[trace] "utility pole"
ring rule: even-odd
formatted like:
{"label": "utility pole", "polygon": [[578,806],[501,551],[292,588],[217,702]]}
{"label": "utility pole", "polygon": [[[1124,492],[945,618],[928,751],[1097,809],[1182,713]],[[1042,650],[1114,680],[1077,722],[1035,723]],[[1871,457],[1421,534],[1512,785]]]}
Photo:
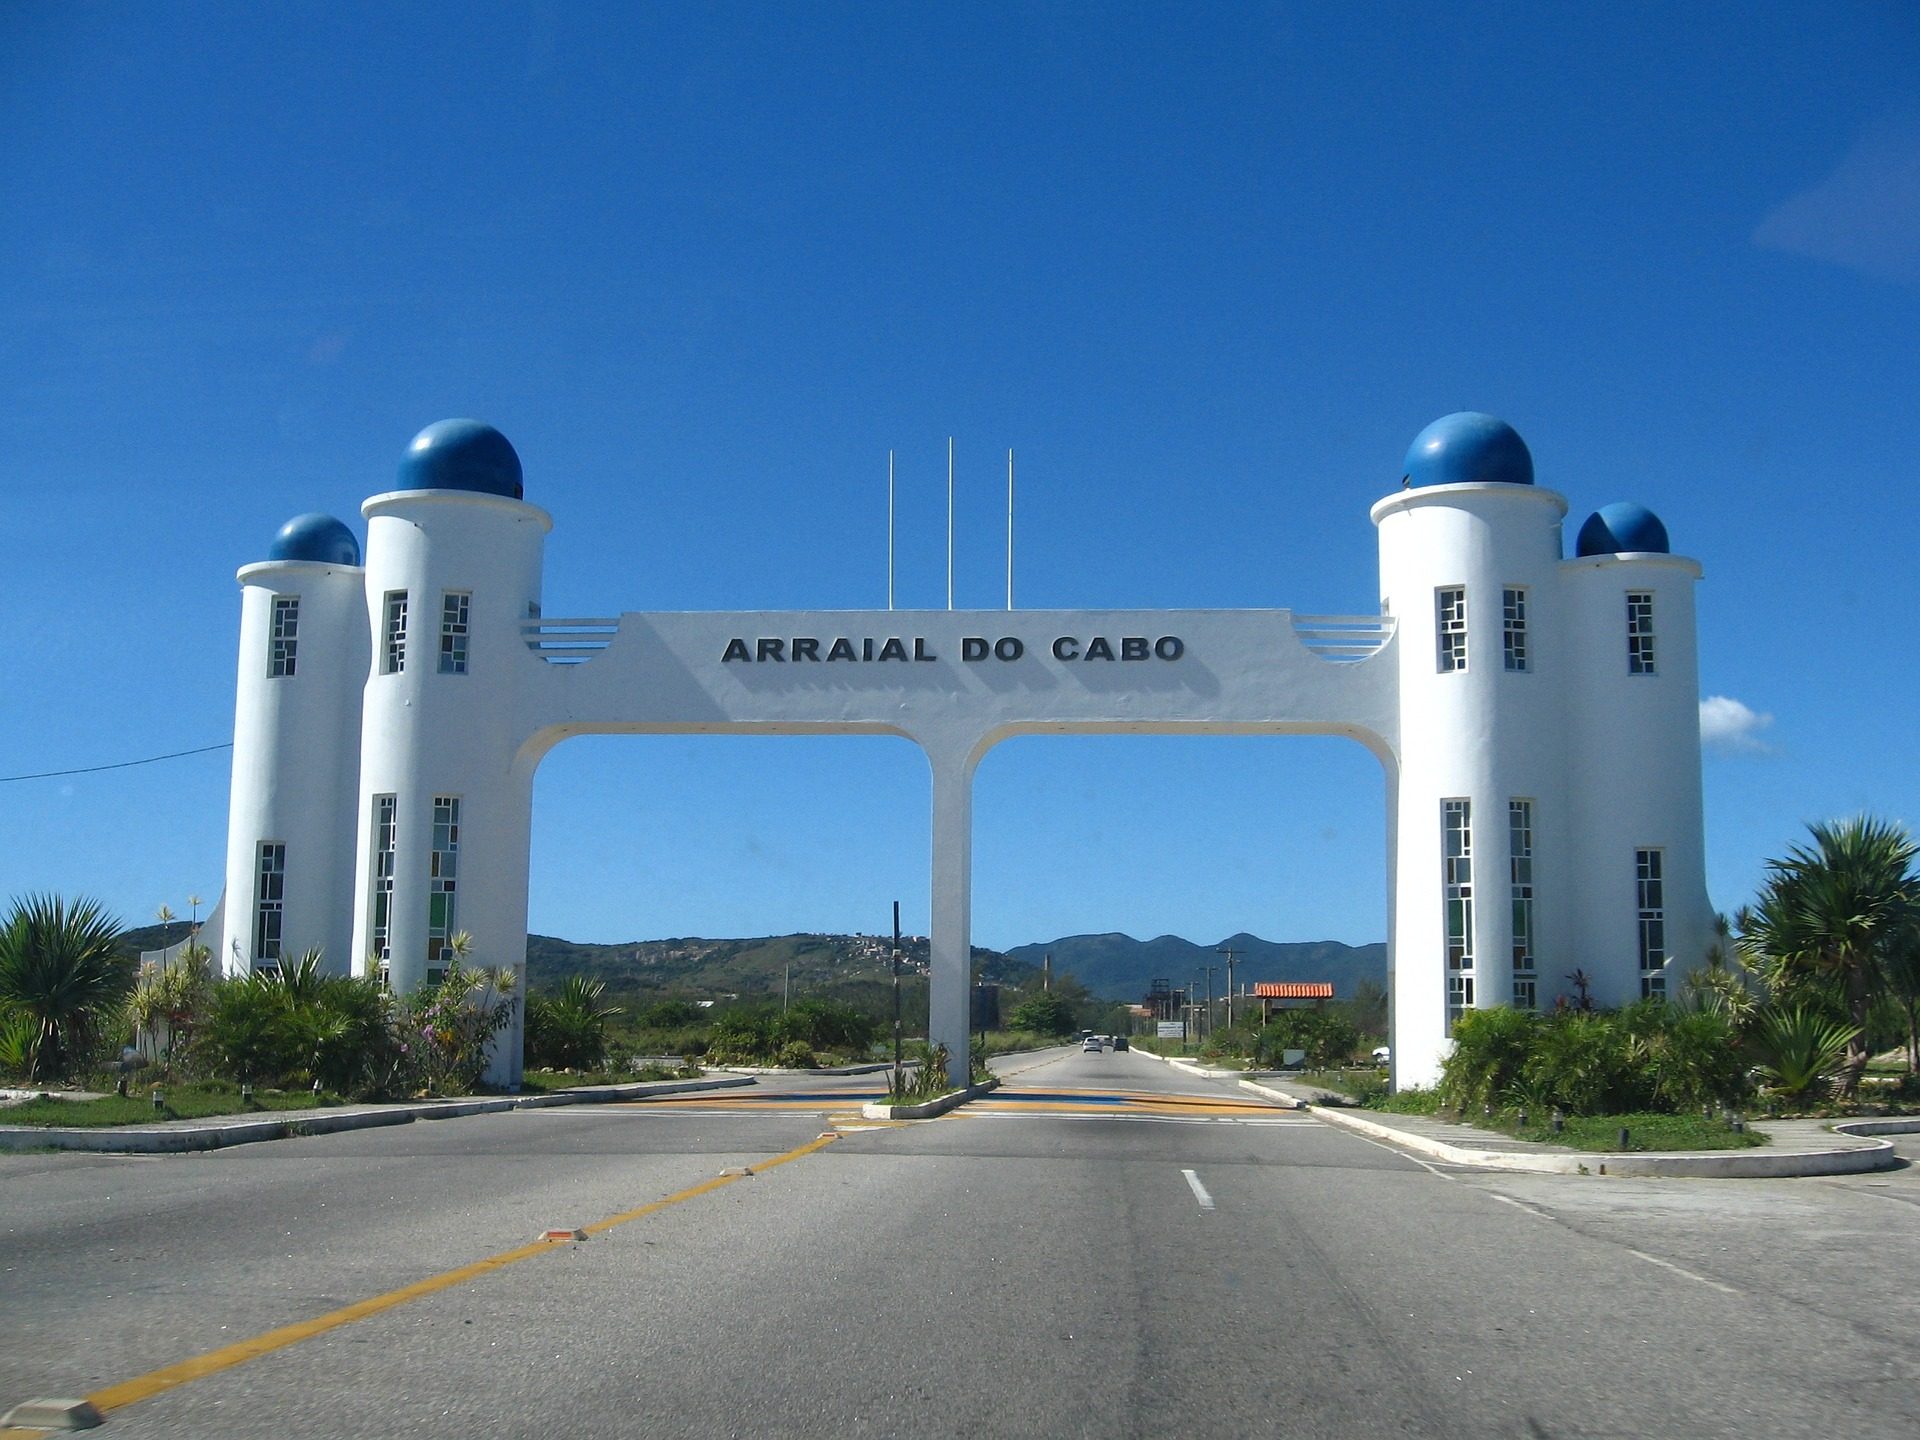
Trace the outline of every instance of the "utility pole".
{"label": "utility pole", "polygon": [[897,1097],[904,1095],[902,1027],[901,1010],[901,959],[900,906],[897,900],[893,904],[893,939],[891,955],[892,989],[893,1073],[892,1094]]}
{"label": "utility pole", "polygon": [[1233,1027],[1233,972],[1236,952],[1230,945],[1215,952],[1224,955],[1227,977],[1226,1010],[1226,1022],[1229,1029]]}
{"label": "utility pole", "polygon": [[1213,1003],[1213,978],[1219,966],[1206,966],[1205,971],[1207,979],[1206,998],[1206,1005],[1207,1023],[1210,1031],[1213,1025],[1212,1007]]}
{"label": "utility pole", "polygon": [[791,963],[789,962],[784,966],[783,977],[783,1014],[789,1007],[791,968]]}

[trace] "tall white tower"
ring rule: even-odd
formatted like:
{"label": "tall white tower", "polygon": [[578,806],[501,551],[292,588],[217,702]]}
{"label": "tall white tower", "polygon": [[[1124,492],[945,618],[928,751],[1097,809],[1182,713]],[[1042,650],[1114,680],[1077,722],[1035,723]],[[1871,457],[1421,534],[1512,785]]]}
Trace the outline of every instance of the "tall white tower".
{"label": "tall white tower", "polygon": [[360,754],[360,697],[369,661],[360,545],[342,521],[312,513],[293,519],[274,537],[267,559],[237,572],[243,589],[223,934],[209,938],[219,947],[215,959],[226,974],[239,974],[320,948],[328,971],[345,975],[353,952],[350,895],[355,816],[351,797]]}
{"label": "tall white tower", "polygon": [[[524,501],[519,458],[500,432],[475,421],[452,419],[423,430],[402,458],[396,488],[363,503],[368,523],[365,604],[372,655],[363,708],[354,918],[356,968],[384,967],[395,990],[408,991],[442,973],[451,937],[466,931],[474,943],[467,963],[524,969],[532,765],[516,754],[523,734],[518,711],[524,680],[542,666],[521,639],[524,622],[538,617],[544,541],[552,519]],[[513,1061],[497,1082],[518,1083],[520,1045],[517,1032],[500,1046]]]}

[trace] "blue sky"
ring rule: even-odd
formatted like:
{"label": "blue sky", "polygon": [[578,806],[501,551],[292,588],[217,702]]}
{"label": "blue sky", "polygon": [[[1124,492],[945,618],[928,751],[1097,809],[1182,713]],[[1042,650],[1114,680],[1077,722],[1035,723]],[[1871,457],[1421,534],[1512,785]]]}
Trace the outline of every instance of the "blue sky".
{"label": "blue sky", "polygon": [[[1914,457],[1920,381],[1920,19],[1907,5],[1592,6],[86,5],[0,6],[0,481],[11,540],[1,575],[0,773],[108,763],[230,739],[239,568],[296,512],[357,515],[419,427],[458,414],[496,423],[521,451],[530,499],[551,510],[546,612],[884,605],[886,451],[899,453],[899,602],[945,604],[944,440],[959,451],[958,604],[1001,605],[1004,449],[1019,452],[1021,606],[1375,608],[1373,501],[1395,486],[1405,445],[1433,417],[1471,407],[1514,423],[1578,520],[1606,501],[1638,499],[1701,561],[1702,693],[1719,699],[1706,771],[1710,887],[1723,909],[1741,903],[1805,822],[1868,809],[1917,824]],[[1371,756],[1338,739],[1013,741],[982,765],[976,803],[975,938],[1000,947],[1088,930],[1371,940],[1384,935],[1383,780]],[[891,899],[926,927],[926,770],[904,741],[625,738],[568,741],[538,779],[531,925],[582,940],[883,928]],[[99,775],[0,785],[1,889],[96,893],[131,923],[220,888],[228,772],[217,754]]]}

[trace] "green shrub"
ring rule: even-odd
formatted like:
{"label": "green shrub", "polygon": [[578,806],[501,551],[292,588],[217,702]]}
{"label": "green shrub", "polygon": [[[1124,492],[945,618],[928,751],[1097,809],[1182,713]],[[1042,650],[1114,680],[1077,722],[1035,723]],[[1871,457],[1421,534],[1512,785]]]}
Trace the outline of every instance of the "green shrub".
{"label": "green shrub", "polygon": [[853,1055],[863,1055],[872,1047],[878,1028],[874,1019],[850,1005],[816,997],[795,1002],[773,1020],[770,1030],[773,1043],[780,1048],[800,1043],[811,1050],[831,1050]]}
{"label": "green shrub", "polygon": [[1299,1049],[1305,1052],[1307,1064],[1322,1068],[1340,1065],[1351,1059],[1359,1044],[1359,1031],[1343,1013],[1315,1008],[1278,1011],[1265,1027],[1251,1032],[1253,1039],[1246,1050],[1237,1052],[1249,1054],[1256,1064],[1266,1067],[1280,1067],[1286,1049]]}
{"label": "green shrub", "polygon": [[1027,998],[1015,1006],[1007,1020],[1011,1028],[1049,1036],[1063,1036],[1071,1034],[1076,1029],[1074,1007],[1063,998],[1050,992],[1043,992]]}
{"label": "green shrub", "polygon": [[1728,1010],[1708,1010],[1669,1013],[1661,1030],[1648,1043],[1656,1096],[1676,1109],[1688,1111],[1701,1106],[1738,1104],[1748,1090],[1737,1030]]}
{"label": "green shrub", "polygon": [[557,994],[529,994],[524,1047],[528,1064],[545,1068],[593,1070],[603,1065],[608,1051],[608,1020],[622,1013],[621,1007],[604,1005],[605,981],[578,975],[568,977]]}
{"label": "green shrub", "polygon": [[1541,1021],[1534,1013],[1502,1007],[1467,1010],[1453,1024],[1454,1049],[1444,1062],[1439,1091],[1446,1103],[1462,1111],[1476,1111],[1499,1100],[1521,1079],[1535,1048]]}
{"label": "green shrub", "polygon": [[792,1069],[816,1069],[818,1063],[811,1047],[801,1040],[790,1040],[781,1045],[776,1053],[776,1062],[779,1066]]}
{"label": "green shrub", "polygon": [[704,1025],[705,1013],[701,1007],[691,1001],[682,999],[663,999],[637,1009],[634,1013],[635,1025],[642,1030],[666,1030]]}
{"label": "green shrub", "polygon": [[1645,1109],[1652,1103],[1653,1079],[1649,1066],[1636,1064],[1629,1050],[1629,1036],[1614,1014],[1598,1011],[1567,1010],[1545,1017],[1520,1078],[1531,1094],[1545,1097],[1572,1114],[1602,1114]]}
{"label": "green shrub", "polygon": [[716,1063],[764,1064],[771,1056],[773,1013],[762,1007],[734,1007],[716,1015],[710,1028],[707,1054]]}
{"label": "green shrub", "polygon": [[0,1004],[13,1014],[29,1016],[35,1031],[30,1044],[10,1046],[25,1062],[21,1067],[29,1080],[57,1079],[80,1071],[106,1037],[105,1029],[118,1012],[132,983],[132,964],[118,952],[119,927],[96,901],[39,895],[15,900],[0,928]]}
{"label": "green shrub", "polygon": [[1790,1011],[1764,1010],[1749,1040],[1759,1070],[1782,1095],[1800,1099],[1821,1085],[1824,1077],[1840,1067],[1858,1032],[1858,1026],[1831,1018],[1819,1009],[1798,1005]]}

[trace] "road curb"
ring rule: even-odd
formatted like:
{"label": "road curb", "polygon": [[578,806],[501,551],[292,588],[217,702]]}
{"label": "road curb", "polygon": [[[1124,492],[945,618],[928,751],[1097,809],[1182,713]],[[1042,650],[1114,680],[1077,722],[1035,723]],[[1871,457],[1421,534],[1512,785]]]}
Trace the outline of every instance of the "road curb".
{"label": "road curb", "polygon": [[1857,1136],[1866,1143],[1820,1151],[1780,1153],[1757,1149],[1723,1152],[1510,1152],[1467,1149],[1360,1118],[1349,1110],[1308,1104],[1305,1108],[1318,1119],[1452,1164],[1492,1170],[1628,1178],[1781,1178],[1856,1173],[1888,1168],[1899,1162],[1890,1142]]}
{"label": "road curb", "polygon": [[1308,1109],[1308,1105],[1298,1097],[1249,1079],[1243,1079],[1239,1081],[1240,1088],[1260,1094],[1268,1098],[1278,1100],[1287,1108],[1302,1110]]}
{"label": "road curb", "polygon": [[642,1100],[659,1095],[754,1085],[753,1078],[729,1076],[695,1080],[642,1082],[538,1095],[490,1097],[346,1111],[288,1112],[271,1117],[239,1120],[211,1118],[204,1124],[163,1128],[0,1126],[0,1153],[41,1150],[65,1150],[120,1153],[187,1153],[303,1136],[407,1124],[417,1120],[454,1119],[476,1114],[567,1105]]}
{"label": "road curb", "polygon": [[874,1120],[924,1119],[939,1116],[997,1088],[1001,1082],[995,1077],[928,1102],[909,1105],[897,1105],[869,1102],[862,1104],[862,1118]]}

